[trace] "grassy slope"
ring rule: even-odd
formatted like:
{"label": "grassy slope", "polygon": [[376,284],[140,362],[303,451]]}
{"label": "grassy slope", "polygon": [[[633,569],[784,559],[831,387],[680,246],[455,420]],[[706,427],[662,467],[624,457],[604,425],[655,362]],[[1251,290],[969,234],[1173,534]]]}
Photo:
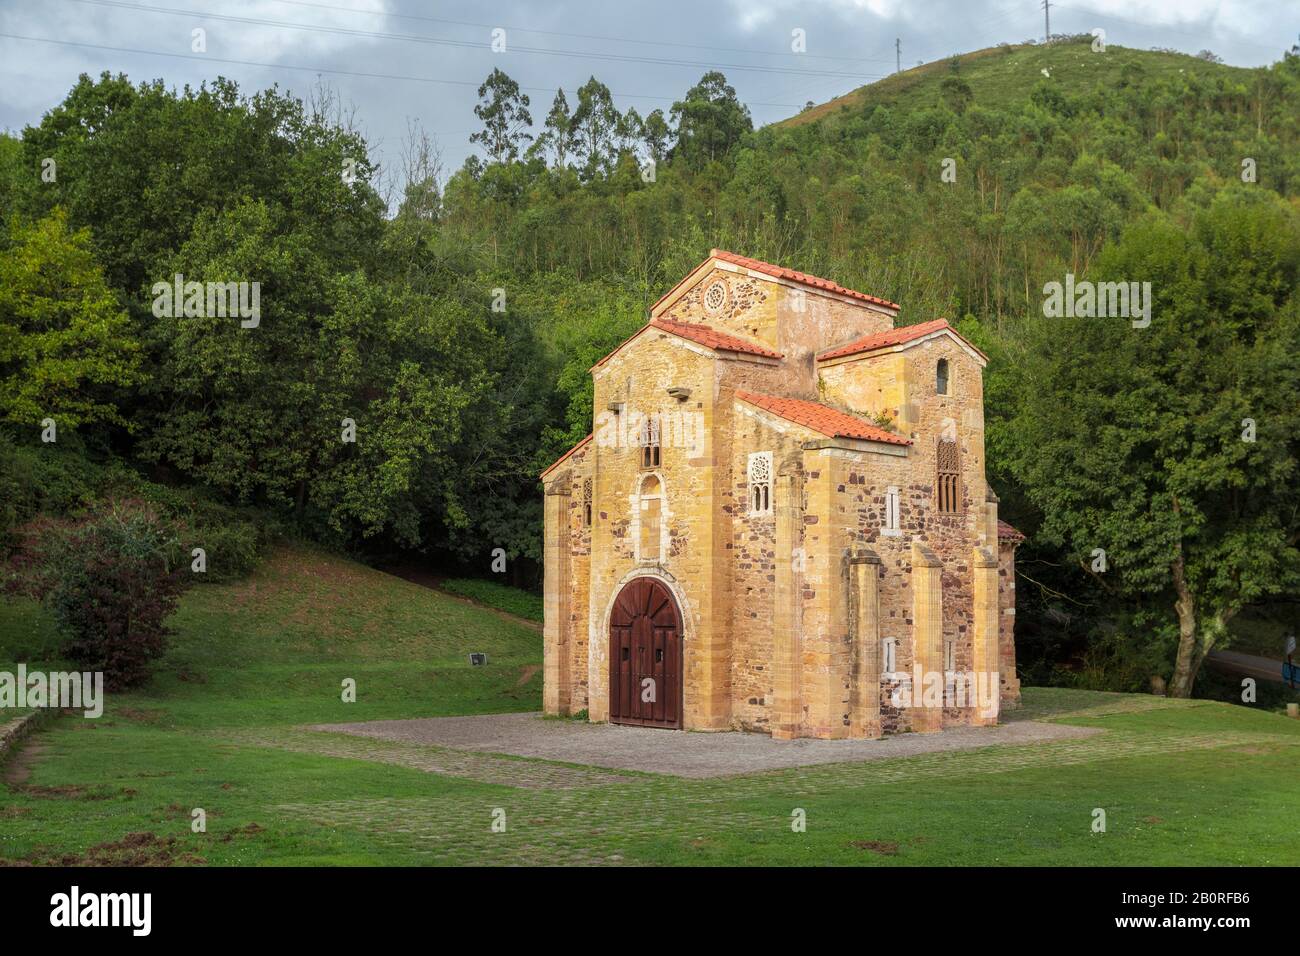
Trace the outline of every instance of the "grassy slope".
{"label": "grassy slope", "polygon": [[[844,765],[713,782],[647,776],[622,784],[566,790],[522,789],[367,760],[281,750],[252,742],[249,734],[278,739],[305,722],[537,709],[540,695],[540,635],[496,615],[318,552],[284,551],[245,583],[199,588],[185,598],[175,646],[157,680],[146,690],[114,698],[98,722],[65,715],[40,733],[29,785],[0,795],[0,859],[137,860],[259,865],[553,861],[676,863],[818,863],[883,865],[926,863],[1298,863],[1300,842],[1292,824],[1300,806],[1294,782],[1300,723],[1244,708],[1062,690],[1026,690],[1026,715],[1106,727],[1106,740],[1085,743],[1082,760],[1052,746],[934,755],[862,766]],[[41,620],[29,605],[0,604],[0,661],[40,644]],[[507,834],[490,833],[490,812],[505,807],[512,822]],[[339,702],[339,680],[357,678],[359,703]],[[806,809],[809,830],[796,836],[788,826],[792,807]],[[470,669],[464,655],[473,648],[489,652],[490,667]],[[1108,833],[1090,832],[1093,807],[1108,810]],[[207,811],[208,833],[190,833],[190,810]],[[118,843],[134,832],[165,842],[126,848]],[[1208,737],[1228,745],[1184,747],[1178,742]]]}
{"label": "grassy slope", "polygon": [[[1062,90],[1075,96],[1100,85],[1117,86],[1125,65],[1139,65],[1150,79],[1183,72],[1206,78],[1221,76],[1243,82],[1250,74],[1250,70],[1204,61],[1185,54],[1138,50],[1110,45],[1104,53],[1094,53],[1084,41],[1050,45],[1020,45],[988,48],[961,55],[956,75],[970,84],[976,104],[994,108],[1024,101],[1032,87],[1043,77],[1040,71],[1046,68]],[[875,102],[908,109],[934,106],[938,101],[940,81],[953,74],[949,58],[925,64],[865,86],[799,114],[777,125],[797,126],[835,117],[842,109],[856,110]]]}
{"label": "grassy slope", "polygon": [[443,590],[466,597],[477,602],[538,623],[543,623],[543,597],[534,593],[483,579],[462,578],[443,580],[440,586]]}

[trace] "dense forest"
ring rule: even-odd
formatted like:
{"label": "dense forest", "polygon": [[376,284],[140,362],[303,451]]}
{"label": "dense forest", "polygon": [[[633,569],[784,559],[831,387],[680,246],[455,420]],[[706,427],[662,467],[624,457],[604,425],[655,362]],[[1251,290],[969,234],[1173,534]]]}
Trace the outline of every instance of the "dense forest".
{"label": "dense forest", "polygon": [[[1300,475],[1300,48],[1266,68],[1242,69],[1172,52],[1093,48],[1080,37],[986,50],[913,69],[777,125],[757,130],[723,74],[709,72],[667,111],[621,113],[598,78],[537,105],[498,69],[479,88],[477,157],[443,170],[437,144],[414,127],[397,161],[382,169],[334,94],[324,88],[306,100],[223,81],[183,91],[119,76],[84,77],[39,123],[0,141],[0,532],[11,547],[38,517],[70,515],[115,495],[149,500],[206,544],[214,579],[248,570],[273,534],[296,534],[376,559],[406,554],[487,574],[493,549],[505,549],[512,583],[537,585],[541,514],[538,471],[591,429],[590,365],[645,321],[647,306],[717,246],[812,273],[902,303],[905,324],[946,316],[992,357],[986,376],[989,472],[1006,518],[1022,529],[1019,636],[1026,679],[1138,690],[1157,672],[1188,694],[1207,648],[1300,624]],[[1044,316],[1044,285],[1065,278],[1151,282],[1153,322],[1140,330],[1124,320]],[[258,282],[258,315],[243,321],[158,306],[174,282]]]}

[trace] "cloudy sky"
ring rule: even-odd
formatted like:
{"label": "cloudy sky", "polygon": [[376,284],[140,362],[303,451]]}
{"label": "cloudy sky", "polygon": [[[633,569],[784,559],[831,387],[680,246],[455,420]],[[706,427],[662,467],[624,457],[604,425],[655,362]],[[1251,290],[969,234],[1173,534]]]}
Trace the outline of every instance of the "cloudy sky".
{"label": "cloudy sky", "polygon": [[[1041,0],[523,0],[0,0],[0,128],[19,131],[61,100],[80,73],[125,72],[133,81],[160,78],[177,88],[225,74],[247,91],[277,84],[302,96],[323,79],[350,105],[380,160],[395,160],[411,120],[417,122],[439,141],[446,166],[455,168],[470,154],[477,86],[493,67],[501,67],[525,87],[535,121],[543,119],[558,86],[570,95],[593,73],[610,87],[621,110],[634,105],[642,115],[669,106],[710,67],[723,70],[760,125],[789,116],[809,100],[822,102],[894,71],[896,37],[905,67],[956,53],[1043,35]],[[1108,43],[1141,48],[1168,47],[1193,53],[1208,48],[1233,65],[1254,66],[1275,61],[1300,33],[1300,7],[1292,0],[1062,0],[1050,8],[1052,33],[1106,30]],[[206,30],[206,52],[193,53],[193,30]],[[794,30],[804,31],[807,52],[791,52]],[[493,30],[504,30],[505,52],[492,52]]]}

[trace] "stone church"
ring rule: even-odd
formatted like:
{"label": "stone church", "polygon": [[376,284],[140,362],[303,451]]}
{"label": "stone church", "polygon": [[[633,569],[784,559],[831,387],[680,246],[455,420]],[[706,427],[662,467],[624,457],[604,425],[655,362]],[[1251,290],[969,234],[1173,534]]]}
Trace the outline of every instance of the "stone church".
{"label": "stone church", "polygon": [[710,257],[652,306],[647,324],[594,366],[594,431],[541,474],[545,497],[544,711],[653,728],[763,731],[779,738],[867,737],[997,723],[999,710],[1019,702],[1014,649],[1014,549],[1023,536],[997,518],[997,500],[985,479],[982,373],[987,357],[942,319],[896,328],[897,304],[809,275],[716,249]]}

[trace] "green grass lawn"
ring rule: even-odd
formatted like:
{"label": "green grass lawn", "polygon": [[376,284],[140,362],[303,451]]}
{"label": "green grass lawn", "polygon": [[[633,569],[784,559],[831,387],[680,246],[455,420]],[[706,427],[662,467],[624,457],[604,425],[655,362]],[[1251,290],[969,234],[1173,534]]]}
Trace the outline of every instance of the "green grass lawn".
{"label": "green grass lawn", "polygon": [[[545,863],[674,864],[1300,864],[1300,788],[1295,787],[1300,722],[1241,706],[1028,687],[1020,718],[1059,720],[1106,729],[1091,738],[694,781],[644,774],[611,779],[568,765],[383,744],[292,728],[307,723],[540,709],[541,638],[533,628],[318,551],[283,550],[246,581],[191,590],[175,622],[178,634],[157,678],[147,689],[112,697],[99,721],[64,715],[39,730],[21,761],[26,780],[0,791],[0,859],[39,862],[112,862],[222,865]],[[53,635],[38,608],[12,602],[0,605],[0,669],[50,653]],[[340,683],[357,680],[357,703],[340,701]],[[207,833],[190,832],[195,807],[207,815]],[[1107,832],[1092,832],[1095,808],[1106,810]],[[791,831],[794,810],[806,812],[807,832]],[[468,652],[487,651],[488,667],[470,667]],[[506,832],[492,832],[493,813],[505,813]]]}
{"label": "green grass lawn", "polygon": [[486,580],[465,578],[461,579],[448,579],[441,582],[441,588],[451,593],[466,597],[477,602],[538,623],[543,623],[543,598],[538,594]]}

